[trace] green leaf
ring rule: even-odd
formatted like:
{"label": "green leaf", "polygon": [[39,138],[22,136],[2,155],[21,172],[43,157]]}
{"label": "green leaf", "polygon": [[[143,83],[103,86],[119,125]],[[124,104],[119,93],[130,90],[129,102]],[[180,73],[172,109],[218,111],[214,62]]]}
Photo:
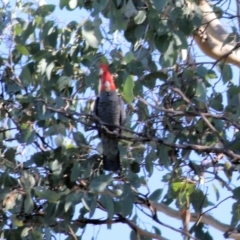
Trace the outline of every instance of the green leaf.
{"label": "green leaf", "polygon": [[34,240],[43,240],[43,237],[41,233],[37,231],[32,231],[31,234],[31,238],[29,239]]}
{"label": "green leaf", "polygon": [[174,192],[178,192],[179,191],[184,187],[186,183],[184,182],[175,182],[173,183],[172,184],[172,189]]}
{"label": "green leaf", "polygon": [[205,78],[208,73],[208,69],[205,67],[200,65],[200,66],[197,67],[196,72],[198,76],[204,79],[205,79]]}
{"label": "green leaf", "polygon": [[166,4],[167,0],[150,0],[151,3],[153,8],[154,8],[158,11],[161,12]]}
{"label": "green leaf", "polygon": [[220,197],[220,194],[218,189],[215,184],[212,184],[213,189],[216,195],[216,201],[219,201]]}
{"label": "green leaf", "polygon": [[211,96],[209,103],[209,106],[214,109],[218,111],[222,111],[223,109],[223,97],[221,93],[213,93]]}
{"label": "green leaf", "polygon": [[23,29],[22,28],[21,24],[17,24],[13,26],[13,31],[15,35],[21,35]]}
{"label": "green leaf", "polygon": [[96,198],[95,194],[91,193],[86,193],[88,194],[84,194],[81,200],[86,210],[90,212],[90,215],[93,215],[95,211],[97,202],[97,198]]}
{"label": "green leaf", "polygon": [[33,58],[34,60],[39,61],[45,60],[46,59],[42,59],[48,55],[48,51],[46,50],[41,50],[35,54]]}
{"label": "green leaf", "polygon": [[135,161],[131,163],[131,171],[134,173],[139,173],[140,171],[140,167],[138,162]]}
{"label": "green leaf", "polygon": [[[39,52],[40,50],[40,44],[37,42],[33,42],[31,43],[26,45],[26,48],[31,55],[33,55]],[[22,54],[24,55],[23,52]]]}
{"label": "green leaf", "polygon": [[51,33],[50,33],[43,39],[44,43],[45,48],[46,47],[49,47],[56,48],[58,36],[58,29],[55,25],[52,29]]}
{"label": "green leaf", "polygon": [[[162,19],[157,28],[157,36],[160,36],[165,35],[165,37],[170,36],[167,34],[173,30],[170,30],[174,28],[172,21],[169,19]],[[157,18],[153,18],[152,20],[153,22],[153,26],[155,23],[155,19]],[[150,34],[149,38],[151,39],[152,37]]]}
{"label": "green leaf", "polygon": [[29,233],[29,231],[32,229],[30,227],[25,227],[22,231],[21,233],[21,237],[27,237]]}
{"label": "green leaf", "polygon": [[30,161],[32,161],[39,167],[43,166],[45,162],[47,159],[47,153],[43,152],[38,152],[34,154],[33,154]]}
{"label": "green leaf", "polygon": [[[135,34],[136,39],[140,39],[141,42],[141,39],[144,35],[146,28],[146,27],[142,25],[138,25],[135,29],[134,32],[134,36]],[[116,52],[115,57],[116,59],[120,57],[119,56],[118,52]]]}
{"label": "green leaf", "polygon": [[89,186],[91,192],[97,192],[95,193],[103,192],[107,186],[112,180],[112,176],[110,175],[101,175],[97,177],[92,180]]}
{"label": "green leaf", "polygon": [[20,178],[20,182],[22,187],[27,190],[28,190],[35,186],[36,182],[36,181],[32,174],[27,171],[22,171]]}
{"label": "green leaf", "polygon": [[28,50],[25,46],[18,44],[16,46],[17,52],[18,50],[20,54],[28,56],[29,55],[29,51]]}
{"label": "green leaf", "polygon": [[161,196],[161,195],[163,191],[163,189],[156,189],[149,197],[148,196],[149,200],[157,202]]}
{"label": "green leaf", "polygon": [[231,225],[234,226],[236,226],[238,223],[240,217],[239,210],[239,206],[238,202],[234,202],[232,205],[232,212],[231,210],[232,214]]}
{"label": "green leaf", "polygon": [[175,31],[173,34],[173,38],[175,42],[176,46],[182,49],[187,49],[188,47],[188,43],[186,37],[186,36],[183,32],[179,31]]}
{"label": "green leaf", "polygon": [[157,227],[153,226],[153,230],[154,229],[156,234],[160,236],[161,236],[161,232]]}
{"label": "green leaf", "polygon": [[23,32],[20,39],[19,40],[18,42],[17,40],[18,43],[25,44],[27,39],[33,34],[35,29],[36,29],[35,23],[34,22],[30,22],[27,26],[25,30]]}
{"label": "green leaf", "polygon": [[[116,10],[114,4],[110,4],[111,7],[110,8],[109,15],[108,13],[110,20],[110,31],[111,33],[117,30],[125,30],[127,27],[128,21],[124,21],[123,18],[124,13],[121,11]],[[104,1],[106,5],[106,3],[108,2]],[[126,32],[125,33],[126,35]]]}
{"label": "green leaf", "polygon": [[112,219],[114,214],[114,206],[112,197],[111,197],[108,195],[102,195],[100,199],[100,203],[102,204],[104,208],[106,208],[108,215],[108,219]]}
{"label": "green leaf", "polygon": [[217,75],[215,71],[211,69],[209,69],[206,77],[205,78],[206,80],[211,79],[216,79],[217,77]]}
{"label": "green leaf", "polygon": [[22,70],[20,76],[19,76],[22,81],[23,82],[25,86],[30,86],[28,85],[32,83],[32,74],[28,65],[26,65],[22,67]]}
{"label": "green leaf", "polygon": [[22,227],[23,225],[23,220],[19,218],[16,214],[12,214],[14,215],[11,215],[10,219],[11,218],[12,225],[15,227]]}
{"label": "green leaf", "polygon": [[144,81],[149,81],[154,80],[154,84],[153,87],[150,88],[153,88],[155,84],[155,80],[158,79],[162,80],[166,80],[168,79],[168,75],[165,73],[161,71],[156,71],[158,72],[152,72],[144,76]]}
{"label": "green leaf", "polygon": [[134,173],[131,171],[130,170],[126,176],[127,180],[129,180],[129,183],[136,189],[140,187],[141,185],[141,181],[138,175]]}
{"label": "green leaf", "polygon": [[34,208],[34,203],[32,199],[32,197],[28,192],[28,194],[24,202],[24,210],[26,214],[31,214]]}
{"label": "green leaf", "polygon": [[236,187],[233,191],[233,197],[238,200],[240,200],[240,187]]}
{"label": "green leaf", "polygon": [[214,240],[213,239],[210,235],[208,231],[207,232],[203,231],[206,230],[205,225],[206,224],[200,223],[194,228],[195,236],[198,239]]}
{"label": "green leaf", "polygon": [[205,103],[206,101],[206,89],[203,83],[201,82],[197,82],[197,86],[196,90],[195,95],[200,101]]}
{"label": "green leaf", "polygon": [[201,212],[203,207],[206,207],[207,205],[207,199],[204,195],[204,194],[200,189],[196,189],[190,196],[190,201],[193,206],[193,207],[196,213],[197,212]]}
{"label": "green leaf", "polygon": [[176,62],[178,54],[177,50],[175,49],[175,45],[174,41],[171,40],[167,49],[168,50],[164,52],[160,58],[160,63],[162,67],[172,67]]}
{"label": "green leaf", "polygon": [[80,47],[78,46],[72,46],[70,51],[70,55],[73,62],[76,62],[77,60],[78,55],[80,51]]}
{"label": "green leaf", "polygon": [[78,179],[80,171],[80,167],[81,167],[79,163],[77,162],[75,162],[72,168],[70,178],[71,181],[74,182]]}
{"label": "green leaf", "polygon": [[161,53],[165,53],[167,50],[170,44],[170,40],[173,39],[167,34],[163,34],[165,35],[155,35],[154,38],[154,43],[156,47]]}
{"label": "green leaf", "polygon": [[58,147],[63,145],[64,138],[60,133],[54,140],[55,143],[57,147]]}
{"label": "green leaf", "polygon": [[66,76],[61,76],[58,80],[58,82],[57,80],[59,90],[61,91],[67,87],[69,87],[71,82],[71,78]]}
{"label": "green leaf", "polygon": [[84,195],[84,193],[82,192],[74,192],[76,191],[69,193],[66,198],[64,207],[64,211],[67,212],[70,208],[72,206],[79,203],[80,202]]}
{"label": "green leaf", "polygon": [[80,132],[73,132],[72,135],[73,133],[73,138],[75,142],[77,145],[78,146],[80,146],[82,144],[88,144],[86,140],[84,135]]}
{"label": "green leaf", "polygon": [[53,70],[55,66],[54,61],[51,61],[53,62],[49,62],[51,63],[47,65],[46,70],[46,75],[48,80],[52,79],[51,78],[52,70]]}
{"label": "green leaf", "polygon": [[149,178],[153,173],[153,160],[155,159],[153,159],[155,156],[155,154],[151,154],[154,152],[152,150],[151,153],[148,154],[145,161],[145,167],[149,175],[148,174]]}
{"label": "green leaf", "polygon": [[134,22],[137,24],[141,24],[145,21],[146,17],[146,11],[145,10],[143,11],[138,11],[137,15],[134,17]]}
{"label": "green leaf", "polygon": [[53,21],[47,21],[44,25],[42,29],[42,31],[40,35],[41,36],[41,40],[44,40],[47,36],[53,32],[54,28],[54,26],[55,22]]}
{"label": "green leaf", "polygon": [[39,187],[35,187],[33,188],[35,192],[35,193],[39,198],[48,200],[50,202],[55,203],[60,199],[60,195],[58,193],[45,188],[46,187],[37,186]]}
{"label": "green leaf", "polygon": [[95,27],[92,22],[88,20],[84,25],[83,29],[82,30],[82,34],[86,41],[88,45],[92,47],[93,48],[98,48],[99,45],[101,40],[99,37],[100,36],[97,36]]}
{"label": "green leaf", "polygon": [[223,41],[222,48],[226,45],[230,43],[233,43],[237,41],[238,37],[237,31],[236,33],[232,33],[228,34],[225,40]]}
{"label": "green leaf", "polygon": [[45,17],[49,15],[54,11],[56,6],[52,4],[45,4],[47,5],[43,5],[38,8],[35,12],[35,14],[41,16],[41,17]]}
{"label": "green leaf", "polygon": [[124,61],[127,63],[132,62],[130,61],[136,60],[135,56],[134,56],[133,52],[127,52],[124,57]]}
{"label": "green leaf", "polygon": [[70,65],[70,62],[66,60],[64,66],[64,75],[71,77],[73,74],[73,67],[71,63]]}
{"label": "green leaf", "polygon": [[130,216],[132,214],[133,204],[135,201],[136,200],[135,197],[134,193],[133,193],[129,184],[126,184],[120,187],[123,192],[120,197],[119,206],[119,212],[124,216]]}
{"label": "green leaf", "polygon": [[199,27],[202,25],[202,17],[203,19],[202,11],[199,6],[196,5],[198,4],[193,3],[194,9],[192,12],[194,15],[192,19],[192,24],[193,22],[194,26],[198,28]]}
{"label": "green leaf", "polygon": [[134,101],[134,96],[133,92],[134,84],[133,76],[131,75],[129,75],[126,80],[124,84],[123,93],[123,97],[128,103],[132,103],[133,99]]}
{"label": "green leaf", "polygon": [[221,63],[217,66],[219,66],[222,78],[224,84],[227,83],[233,79],[233,76],[232,69],[229,64],[223,64]]}
{"label": "green leaf", "polygon": [[50,169],[52,170],[52,174],[58,176],[60,173],[61,175],[62,167],[62,163],[57,159],[56,159],[50,163]]}
{"label": "green leaf", "polygon": [[69,0],[60,0],[59,6],[61,10],[65,7],[69,6],[68,5]]}
{"label": "green leaf", "polygon": [[172,190],[175,192],[183,191],[187,191],[187,192],[191,193],[193,192],[195,188],[195,184],[184,182],[173,182],[171,186]]}
{"label": "green leaf", "polygon": [[6,158],[8,160],[12,162],[15,162],[15,158],[16,150],[14,148],[11,148],[7,149],[7,150],[4,154],[4,155]]}
{"label": "green leaf", "polygon": [[85,199],[84,196],[81,200],[83,204],[87,211],[90,211],[90,206],[88,205],[88,201],[87,203]]}
{"label": "green leaf", "polygon": [[[35,131],[33,131],[29,128],[27,129],[26,129],[15,135],[16,139],[19,143],[23,143],[28,145],[32,143],[34,141],[35,135]],[[27,123],[26,125],[28,125]]]}
{"label": "green leaf", "polygon": [[21,59],[22,55],[17,49],[13,49],[11,55],[12,55],[12,59],[13,63],[17,64]]}
{"label": "green leaf", "polygon": [[183,10],[182,6],[178,7],[176,6],[177,4],[177,2],[175,6],[177,7],[174,7],[170,10],[169,8],[169,15],[172,22],[178,23],[178,21],[182,16]]}

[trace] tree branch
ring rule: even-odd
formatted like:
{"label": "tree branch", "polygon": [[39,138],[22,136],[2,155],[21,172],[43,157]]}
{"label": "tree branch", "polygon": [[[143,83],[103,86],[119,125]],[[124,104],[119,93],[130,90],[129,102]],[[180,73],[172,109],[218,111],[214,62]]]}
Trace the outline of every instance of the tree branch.
{"label": "tree branch", "polygon": [[[209,215],[205,214],[206,215],[203,215],[200,221],[201,222],[211,226],[217,229],[222,232],[226,232],[230,227],[230,225],[224,224],[218,220]],[[181,219],[180,212],[171,208],[164,204],[150,201],[151,205],[158,211],[176,219],[182,220]],[[199,214],[197,213],[191,213],[191,217],[190,221],[192,222],[196,222],[198,220],[199,216]],[[146,205],[142,205],[147,208],[149,207]]]}
{"label": "tree branch", "polygon": [[103,220],[95,219],[79,219],[74,221],[75,224],[82,226],[86,224],[100,225],[105,224],[109,224],[122,223],[126,224],[138,234],[139,234],[142,236],[143,236],[154,239],[162,240],[166,240],[166,238],[164,238],[156,234],[149,232],[138,227],[136,224],[129,220],[121,216],[120,216],[117,218],[112,220],[108,219]]}
{"label": "tree branch", "polygon": [[[181,220],[181,213],[177,210],[173,209],[165,204],[152,201],[148,200],[147,202],[145,199],[138,197],[136,201],[136,203],[148,209],[150,208],[150,206],[156,210],[157,211],[175,219]],[[223,223],[211,216],[207,214],[204,214],[199,221],[214,228],[222,232],[224,232],[228,231],[231,227],[230,225],[226,224]],[[191,217],[190,222],[194,222],[195,223],[199,218],[199,213],[191,213]],[[116,197],[114,193],[107,189],[101,194],[105,194],[111,196],[112,198]],[[83,190],[82,190],[78,188],[78,191],[85,191]],[[119,221],[115,219],[111,221]],[[217,204],[218,206],[221,202]]]}
{"label": "tree branch", "polygon": [[[228,34],[217,17],[213,10],[209,4],[206,0],[199,0],[198,5],[201,10],[203,14],[202,26],[199,30],[194,33],[194,39],[197,44],[204,53],[208,56],[216,60],[223,62],[231,63],[237,66],[240,66],[240,55],[239,51],[234,51],[240,46],[236,47],[236,43],[235,41],[228,43],[223,46],[223,44],[226,39]],[[190,9],[194,10],[194,4],[188,1],[188,5]]]}

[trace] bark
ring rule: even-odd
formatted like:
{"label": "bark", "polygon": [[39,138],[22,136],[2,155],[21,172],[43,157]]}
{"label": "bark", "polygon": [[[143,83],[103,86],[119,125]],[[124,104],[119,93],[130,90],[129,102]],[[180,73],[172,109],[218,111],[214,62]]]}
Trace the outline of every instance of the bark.
{"label": "bark", "polygon": [[[237,51],[236,42],[227,43],[224,47],[223,44],[226,39],[228,34],[224,28],[223,28],[221,23],[212,9],[208,2],[204,0],[199,0],[199,6],[203,14],[202,28],[194,33],[194,38],[197,44],[204,53],[208,56],[218,61],[229,63],[233,64],[240,67],[240,51]],[[193,4],[189,1],[188,3],[190,8],[194,8]]]}

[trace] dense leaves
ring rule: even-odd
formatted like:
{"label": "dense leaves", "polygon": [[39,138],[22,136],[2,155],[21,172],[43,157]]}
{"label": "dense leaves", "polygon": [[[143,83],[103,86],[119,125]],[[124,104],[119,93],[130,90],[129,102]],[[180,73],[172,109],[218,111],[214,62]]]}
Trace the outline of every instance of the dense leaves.
{"label": "dense leaves", "polygon": [[[187,38],[202,22],[202,13],[198,6],[194,4],[194,11],[190,11],[188,5],[181,1],[164,1],[160,0],[142,1],[88,1],[62,0],[58,3],[62,12],[74,11],[87,17],[80,22],[72,21],[64,25],[54,18],[56,11],[56,5],[48,4],[39,6],[29,0],[22,5],[21,1],[7,8],[8,17],[1,24],[1,40],[4,45],[0,63],[1,78],[0,85],[0,194],[1,208],[0,212],[1,238],[14,239],[50,239],[55,233],[63,233],[69,236],[81,235],[88,224],[107,224],[110,229],[112,224],[120,222],[127,224],[132,230],[130,235],[131,239],[151,239],[138,232],[139,212],[150,218],[154,230],[146,230],[159,236],[161,224],[153,204],[160,203],[174,207],[180,211],[190,209],[200,214],[208,207],[212,206],[207,194],[201,188],[207,178],[218,181],[223,187],[232,192],[233,198],[239,201],[240,197],[239,186],[233,190],[227,184],[232,179],[233,171],[232,161],[237,164],[240,159],[239,150],[239,87],[232,82],[233,74],[230,64],[217,63],[215,68],[206,64],[198,64],[195,68],[179,59],[179,51],[188,49],[189,45]],[[94,98],[98,93],[98,67],[101,62],[108,63],[111,71],[116,77],[116,85],[125,102],[127,117],[126,123],[121,135],[116,135],[121,141],[119,148],[123,170],[119,173],[107,173],[102,168],[101,149],[92,113]],[[212,239],[204,224],[200,223],[194,226],[189,233],[200,239]],[[239,218],[237,201],[232,208],[232,226],[237,225]],[[217,184],[213,188],[218,201],[221,195]],[[219,76],[225,86],[224,91],[216,87],[219,82]],[[11,12],[15,8],[23,14],[16,18]],[[96,212],[102,215],[101,219],[94,219]],[[154,179],[155,184],[149,186],[148,179]],[[164,11],[169,8],[168,16]],[[220,172],[227,176],[220,176]],[[148,208],[148,213],[143,207]],[[3,6],[1,12],[5,11]]]}

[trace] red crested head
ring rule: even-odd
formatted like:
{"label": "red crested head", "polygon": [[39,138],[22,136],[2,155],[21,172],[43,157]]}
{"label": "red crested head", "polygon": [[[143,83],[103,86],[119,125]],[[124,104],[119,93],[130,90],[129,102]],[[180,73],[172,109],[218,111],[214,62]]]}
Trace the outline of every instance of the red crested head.
{"label": "red crested head", "polygon": [[116,88],[112,74],[109,72],[108,67],[106,64],[100,64],[100,82],[101,86],[100,90],[103,91],[111,91],[116,90]]}

